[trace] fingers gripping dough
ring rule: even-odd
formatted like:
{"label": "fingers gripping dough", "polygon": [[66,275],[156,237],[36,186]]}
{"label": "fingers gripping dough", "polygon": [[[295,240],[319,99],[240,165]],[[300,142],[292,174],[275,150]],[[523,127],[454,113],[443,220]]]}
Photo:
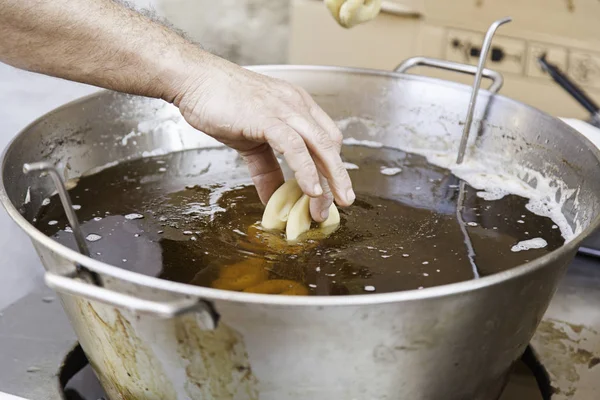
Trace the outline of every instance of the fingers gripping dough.
{"label": "fingers gripping dough", "polygon": [[333,16],[340,25],[346,28],[350,28],[356,25],[367,22],[375,18],[379,13],[381,9],[381,0],[325,0],[326,5]]}
{"label": "fingers gripping dough", "polygon": [[[302,234],[310,230],[312,219],[310,215],[310,197],[303,195],[301,190],[295,180],[289,180],[276,191],[269,201],[264,212],[262,222],[263,227],[267,229],[285,229],[286,233],[286,240],[291,241],[295,240]],[[328,219],[320,224],[320,227],[330,233],[340,224],[340,216],[336,206],[332,204],[329,210],[329,215]]]}

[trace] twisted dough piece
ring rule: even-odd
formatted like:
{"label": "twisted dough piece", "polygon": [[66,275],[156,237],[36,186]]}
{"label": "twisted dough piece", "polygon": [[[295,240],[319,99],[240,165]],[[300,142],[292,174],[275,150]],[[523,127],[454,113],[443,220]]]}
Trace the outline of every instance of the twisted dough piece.
{"label": "twisted dough piece", "polygon": [[[312,219],[310,215],[310,198],[303,194],[296,181],[292,179],[284,183],[272,196],[266,206],[261,223],[265,229],[281,229],[285,228],[287,241],[295,241],[302,234],[310,230]],[[340,223],[340,217],[336,206],[332,203],[329,210],[329,216],[327,220],[319,224],[320,228],[325,231],[325,234],[331,233]]]}
{"label": "twisted dough piece", "polygon": [[268,279],[268,272],[266,268],[266,263],[262,260],[251,258],[235,264],[220,267],[219,278],[212,283],[213,288],[236,291],[240,291],[264,282]]}
{"label": "twisted dough piece", "polygon": [[356,25],[367,22],[375,18],[379,13],[381,9],[381,0],[325,0],[326,5],[333,16],[340,25],[346,28],[350,28]]}
{"label": "twisted dough piece", "polygon": [[289,295],[299,295],[301,296],[309,294],[308,288],[300,282],[289,280],[279,279],[269,280],[269,273],[265,260],[250,258],[232,265],[221,266],[219,273],[219,278],[212,282],[212,287],[217,289],[235,291],[241,291],[249,293]]}

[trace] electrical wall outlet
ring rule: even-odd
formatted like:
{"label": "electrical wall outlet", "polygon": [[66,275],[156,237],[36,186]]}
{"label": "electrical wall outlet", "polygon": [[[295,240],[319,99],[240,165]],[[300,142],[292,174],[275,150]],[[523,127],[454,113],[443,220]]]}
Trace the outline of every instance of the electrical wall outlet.
{"label": "electrical wall outlet", "polygon": [[491,69],[504,73],[519,75],[523,75],[524,73],[526,61],[526,42],[520,39],[512,38],[500,35],[495,35],[489,54],[489,57],[487,66]]}
{"label": "electrical wall outlet", "polygon": [[600,90],[600,54],[592,52],[580,50],[571,50],[569,54],[569,67],[568,71],[569,75],[575,82],[584,87],[592,87]]}
{"label": "electrical wall outlet", "polygon": [[463,30],[450,29],[447,31],[446,50],[446,59],[452,61],[469,64],[476,64],[479,56],[484,35],[478,32]]}
{"label": "electrical wall outlet", "polygon": [[[490,50],[486,66],[499,72],[508,73],[519,75],[523,74],[526,61],[526,41],[504,36],[496,35]],[[447,33],[446,48],[446,57],[448,60],[475,65],[477,64],[482,48],[484,36],[482,33],[465,30],[449,29]]]}

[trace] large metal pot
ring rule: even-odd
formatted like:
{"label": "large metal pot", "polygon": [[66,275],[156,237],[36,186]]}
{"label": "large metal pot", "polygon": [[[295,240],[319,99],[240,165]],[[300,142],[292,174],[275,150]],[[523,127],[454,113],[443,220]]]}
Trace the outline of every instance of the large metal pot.
{"label": "large metal pot", "polygon": [[[0,199],[12,218],[29,234],[47,271],[46,282],[57,290],[83,348],[111,399],[248,399],[279,400],[382,399],[489,400],[499,397],[511,365],[521,356],[542,317],[560,279],[582,239],[599,225],[600,154],[585,138],[560,121],[527,106],[484,90],[480,92],[474,120],[479,128],[468,157],[483,157],[509,173],[515,165],[535,168],[538,172],[562,181],[566,188],[577,189],[562,208],[572,226],[579,226],[581,233],[561,248],[541,258],[505,272],[476,280],[416,291],[341,297],[286,297],[229,292],[171,282],[128,271],[93,260],[46,237],[30,223],[43,199],[55,191],[50,179],[22,172],[24,163],[49,159],[67,179],[113,161],[142,156],[158,148],[168,151],[215,145],[194,130],[173,128],[180,115],[164,102],[105,91],[69,104],[42,117],[19,134],[5,152],[2,167]],[[456,150],[471,91],[469,87],[445,81],[393,72],[312,66],[268,66],[253,69],[303,86],[335,120],[357,115],[372,122],[369,129],[357,125],[345,133],[359,139],[378,140],[388,146],[404,145]],[[137,145],[113,139],[138,129],[140,124],[156,124],[156,128],[136,138]],[[75,277],[77,264],[101,275],[102,288]],[[441,62],[441,67],[473,73],[472,67]],[[486,70],[496,91],[501,85],[501,76]],[[418,63],[437,64],[420,58],[403,65],[403,69]]]}

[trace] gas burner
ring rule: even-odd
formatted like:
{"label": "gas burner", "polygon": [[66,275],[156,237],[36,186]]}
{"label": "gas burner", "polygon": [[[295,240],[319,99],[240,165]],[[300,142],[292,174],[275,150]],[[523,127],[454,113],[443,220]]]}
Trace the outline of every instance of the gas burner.
{"label": "gas burner", "polygon": [[[67,354],[59,371],[59,385],[62,396],[66,400],[108,400],[81,347],[77,345]],[[532,350],[528,348],[522,359],[516,363],[502,396],[497,400],[543,400],[550,399],[552,391],[547,373],[536,358]]]}
{"label": "gas burner", "polygon": [[106,400],[108,399],[99,381],[89,363],[81,347],[77,344],[66,356],[59,370],[58,376],[59,382],[59,389],[62,395],[65,400]]}

